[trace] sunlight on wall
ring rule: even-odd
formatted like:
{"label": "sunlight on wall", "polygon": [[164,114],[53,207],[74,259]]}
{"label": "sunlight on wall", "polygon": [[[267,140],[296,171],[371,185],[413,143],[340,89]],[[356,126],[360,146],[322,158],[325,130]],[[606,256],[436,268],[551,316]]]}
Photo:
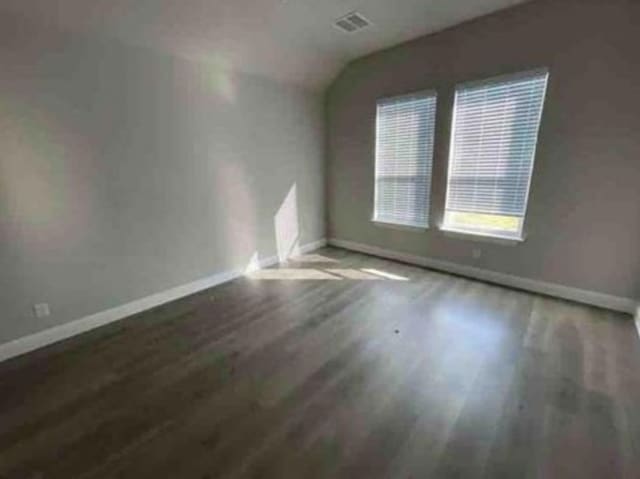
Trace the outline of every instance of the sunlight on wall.
{"label": "sunlight on wall", "polygon": [[245,268],[244,272],[245,274],[249,274],[254,272],[260,269],[260,264],[257,252],[254,252],[249,260],[247,265]]}
{"label": "sunlight on wall", "polygon": [[67,128],[60,119],[45,110],[36,108],[17,98],[0,98],[0,144],[2,148],[0,159],[0,210],[5,212],[11,220],[8,224],[15,227],[13,233],[22,235],[31,241],[41,241],[47,244],[68,242],[74,233],[80,234],[89,218],[89,210],[93,201],[88,184],[92,176],[89,159],[92,154],[90,146],[84,138]]}
{"label": "sunlight on wall", "polygon": [[286,196],[274,218],[277,251],[278,257],[281,262],[285,261],[291,256],[300,255],[299,246],[299,227],[297,203],[297,195],[296,184],[294,183]]}
{"label": "sunlight on wall", "polygon": [[230,61],[220,55],[215,55],[203,63],[206,85],[209,91],[213,93],[218,97],[229,103],[234,103],[236,99],[236,87],[232,72],[232,67]]}

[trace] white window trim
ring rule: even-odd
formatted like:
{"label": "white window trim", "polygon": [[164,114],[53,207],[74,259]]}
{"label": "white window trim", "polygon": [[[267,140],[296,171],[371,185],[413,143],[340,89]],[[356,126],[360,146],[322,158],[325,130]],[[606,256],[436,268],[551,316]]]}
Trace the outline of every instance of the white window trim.
{"label": "white window trim", "polygon": [[394,223],[373,219],[370,220],[375,226],[392,229],[417,232],[423,232],[429,229],[429,226],[408,224],[398,223]]}
{"label": "white window trim", "polygon": [[458,239],[473,241],[480,241],[513,246],[518,245],[526,241],[526,236],[516,237],[509,235],[505,235],[485,233],[477,233],[472,231],[441,226],[439,228],[445,236]]}
{"label": "white window trim", "polygon": [[[378,156],[378,144],[377,140],[378,122],[377,113],[374,124],[374,134],[373,134],[375,146],[374,151],[374,199],[370,216],[370,221],[377,226],[395,229],[411,231],[427,231],[430,227],[431,212],[432,206],[431,201],[429,201],[429,210],[427,213],[427,225],[415,225],[399,223],[394,223],[377,219],[375,215],[375,206],[377,203],[377,189],[375,186],[375,179],[376,163]],[[430,88],[407,93],[390,96],[377,97],[375,105],[377,111],[377,106],[386,102],[390,102],[405,99],[405,100],[418,99],[431,96],[435,97],[434,139],[434,144],[432,154],[432,169],[435,158],[435,149],[437,121],[438,101],[438,94],[436,88]],[[431,191],[433,171],[430,179],[430,195]]]}
{"label": "white window trim", "polygon": [[[502,235],[489,232],[483,232],[446,227],[443,222],[439,227],[440,230],[457,235],[491,238],[513,242],[516,244],[524,242],[526,238],[525,229],[531,186],[539,139],[539,134],[545,107],[548,87],[548,80],[546,81],[542,97],[542,104],[540,114],[540,120],[538,124],[535,142],[532,155],[533,159],[529,170],[524,209],[524,213],[517,234]],[[456,116],[457,112],[457,92],[459,89],[497,83],[512,80],[529,78],[543,74],[549,75],[550,72],[548,67],[541,67],[520,72],[500,75],[482,79],[472,80],[456,84],[454,90],[454,99],[447,167],[447,179],[445,203],[445,210],[449,201],[450,189],[451,165],[452,157],[454,153]]]}

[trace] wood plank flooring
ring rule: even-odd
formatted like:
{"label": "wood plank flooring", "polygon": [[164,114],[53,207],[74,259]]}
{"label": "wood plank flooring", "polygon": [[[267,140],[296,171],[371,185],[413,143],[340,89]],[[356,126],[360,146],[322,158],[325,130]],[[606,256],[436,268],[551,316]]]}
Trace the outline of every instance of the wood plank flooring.
{"label": "wood plank flooring", "polygon": [[70,341],[0,364],[0,478],[414,478],[640,478],[640,344],[631,317],[328,247],[275,269],[266,270],[108,326]]}

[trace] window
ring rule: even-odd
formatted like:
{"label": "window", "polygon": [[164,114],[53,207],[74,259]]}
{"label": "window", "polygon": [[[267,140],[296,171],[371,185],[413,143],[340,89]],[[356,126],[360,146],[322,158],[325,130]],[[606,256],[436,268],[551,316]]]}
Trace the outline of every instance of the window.
{"label": "window", "polygon": [[459,85],[456,89],[446,203],[443,229],[492,236],[521,239],[539,128],[547,81],[549,73],[545,70],[519,74],[490,80]]}
{"label": "window", "polygon": [[376,142],[375,193],[373,221],[424,228],[428,227],[436,103],[436,93],[431,92],[379,100],[377,104],[376,129]]}

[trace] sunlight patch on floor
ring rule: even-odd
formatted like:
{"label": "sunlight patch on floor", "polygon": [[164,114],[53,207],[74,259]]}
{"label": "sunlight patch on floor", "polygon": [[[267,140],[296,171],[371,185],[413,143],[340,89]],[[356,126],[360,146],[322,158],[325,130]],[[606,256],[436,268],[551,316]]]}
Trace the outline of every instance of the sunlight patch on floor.
{"label": "sunlight patch on floor", "polygon": [[335,263],[339,262],[338,260],[325,256],[318,254],[305,254],[303,255],[299,255],[289,258],[289,261],[293,262],[310,263]]}
{"label": "sunlight patch on floor", "polygon": [[365,268],[361,270],[372,275],[376,275],[382,278],[399,281],[408,281],[409,278],[372,268]]}
{"label": "sunlight patch on floor", "polygon": [[379,281],[386,280],[397,281],[408,281],[408,278],[376,269],[368,268],[359,269],[351,268],[329,268],[325,269],[307,268],[285,268],[258,269],[254,270],[248,269],[246,273],[249,278],[264,280],[362,280],[371,281],[369,280]]}
{"label": "sunlight patch on floor", "polygon": [[268,269],[260,270],[250,273],[248,276],[253,279],[270,280],[341,280],[342,278],[321,270],[313,269],[299,269],[282,268],[278,269]]}
{"label": "sunlight patch on floor", "polygon": [[354,280],[381,280],[382,278],[373,274],[368,273],[357,269],[339,268],[334,268],[330,269],[326,269],[329,273],[344,277],[344,278]]}

